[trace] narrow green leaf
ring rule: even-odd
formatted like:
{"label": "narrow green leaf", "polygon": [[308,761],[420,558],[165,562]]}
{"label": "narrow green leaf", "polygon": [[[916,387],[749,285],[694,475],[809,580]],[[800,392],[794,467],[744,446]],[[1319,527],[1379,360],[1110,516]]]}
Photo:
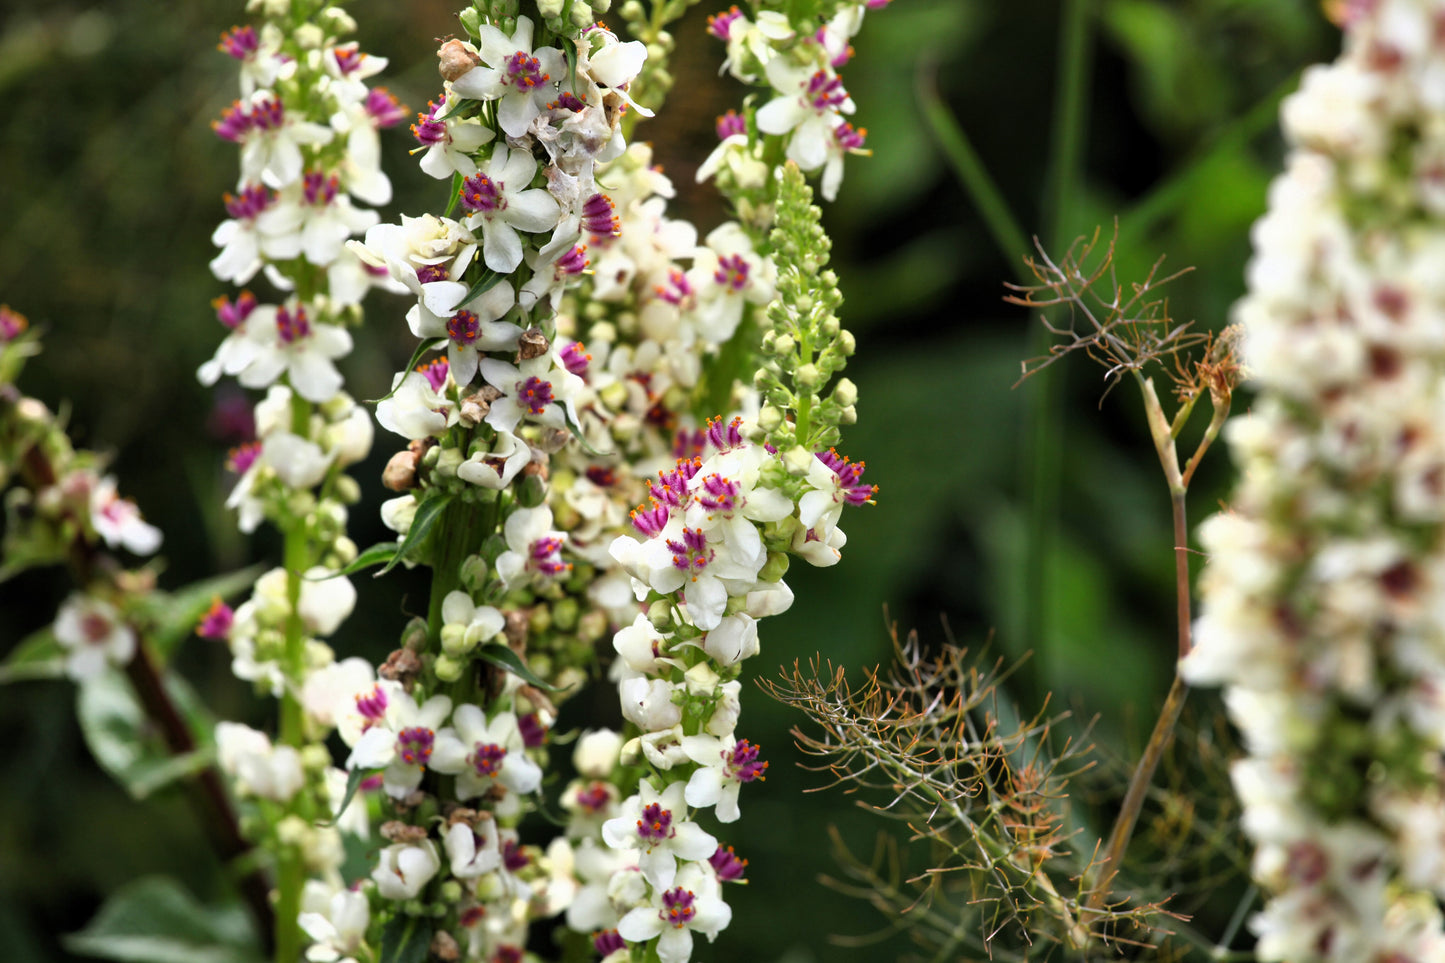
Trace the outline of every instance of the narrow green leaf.
{"label": "narrow green leaf", "polygon": [[406,374],[414,370],[418,365],[422,356],[428,351],[445,342],[447,338],[434,338],[430,339],[423,339],[417,346],[403,371],[403,379],[398,379],[396,386],[380,398],[368,401],[369,404],[376,404],[392,397],[399,388]]}
{"label": "narrow green leaf", "polygon": [[549,691],[560,691],[557,687],[550,685],[537,676],[515,651],[508,647],[499,643],[492,643],[481,647],[476,652],[476,656],[484,661],[497,666],[517,676],[532,686]]}
{"label": "narrow green leaf", "polygon": [[239,906],[212,907],[201,904],[175,880],[167,877],[147,877],[133,881],[115,892],[82,931],[61,938],[69,953],[129,963],[260,963],[262,959],[249,919]]}
{"label": "narrow green leaf", "polygon": [[340,820],[351,803],[361,783],[371,771],[360,768],[350,770],[344,795],[340,804],[328,825],[333,825]]}
{"label": "narrow green leaf", "polygon": [[181,642],[190,636],[211,605],[213,599],[231,597],[250,587],[264,570],[264,566],[257,565],[201,580],[172,593],[160,593],[150,605],[156,625],[148,637],[162,663],[167,663]]}
{"label": "narrow green leaf", "polygon": [[592,447],[582,432],[580,426],[572,415],[572,411],[567,406],[563,405],[564,420],[569,431],[586,453],[592,456],[602,456],[611,452],[601,452]]}
{"label": "narrow green leaf", "polygon": [[379,963],[423,963],[428,954],[433,934],[431,921],[418,916],[398,915],[387,924],[383,931]]}
{"label": "narrow green leaf", "polygon": [[351,563],[339,570],[318,576],[302,576],[308,580],[322,581],[341,576],[349,575],[375,565],[383,564],[392,560],[397,553],[400,546],[399,542],[392,541],[375,544],[362,552]]}
{"label": "narrow green leaf", "polygon": [[488,269],[484,271],[478,280],[469,290],[466,295],[458,305],[458,309],[466,306],[496,285],[504,275]]}
{"label": "narrow green leaf", "polygon": [[53,635],[53,627],[47,626],[26,637],[8,656],[0,667],[0,684],[36,679],[56,678],[65,675],[65,652]]}
{"label": "narrow green leaf", "polygon": [[464,179],[459,171],[454,173],[452,181],[450,198],[445,212],[443,216],[449,218],[452,216],[459,202]]}
{"label": "narrow green leaf", "polygon": [[393,568],[410,553],[421,546],[443,511],[455,496],[454,493],[444,493],[433,491],[419,503],[410,528],[393,557],[385,565],[377,575],[385,574]]}

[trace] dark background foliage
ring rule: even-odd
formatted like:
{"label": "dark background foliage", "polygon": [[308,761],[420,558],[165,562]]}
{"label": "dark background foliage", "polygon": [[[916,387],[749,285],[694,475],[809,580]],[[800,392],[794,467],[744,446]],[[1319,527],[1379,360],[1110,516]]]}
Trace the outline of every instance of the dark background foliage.
{"label": "dark background foliage", "polygon": [[[1131,391],[1105,394],[1100,370],[1082,359],[1014,388],[1036,322],[1000,300],[1022,252],[999,252],[935,143],[921,114],[919,91],[934,84],[977,148],[1026,231],[1070,237],[1119,218],[1122,277],[1137,276],[1160,254],[1197,270],[1171,287],[1174,315],[1218,329],[1241,291],[1249,228],[1282,157],[1270,98],[1291,87],[1302,65],[1334,56],[1338,37],[1311,0],[1096,0],[1093,7],[1083,180],[1056,211],[1046,201],[1061,14],[1060,0],[901,0],[868,18],[845,76],[875,156],[850,160],[841,198],[826,214],[859,353],[848,373],[860,387],[860,419],[843,444],[881,488],[877,507],[849,511],[844,562],[828,571],[793,570],[794,610],[765,624],[757,674],[818,654],[857,671],[887,658],[886,616],[936,642],[945,618],[958,638],[1012,658],[1031,653],[1010,694],[1030,708],[1052,691],[1055,706],[1090,720],[1109,773],[1133,760],[1168,684],[1174,646],[1169,504]],[[122,487],[165,532],[166,587],[280,555],[273,538],[242,539],[222,508],[225,392],[202,389],[192,374],[221,336],[207,303],[224,289],[208,275],[209,237],[235,173],[235,152],[208,127],[235,95],[232,63],[213,48],[218,32],[243,16],[236,2],[6,0],[0,29],[0,299],[47,329],[45,353],[26,370],[25,390],[67,411],[78,443],[112,452]],[[229,888],[178,795],[133,803],[90,762],[74,721],[71,685],[53,681],[0,689],[0,924],[6,961],[61,960],[58,935],[82,926],[108,891],[143,873],[173,872],[203,897],[225,897]],[[856,949],[829,946],[829,933],[864,934],[883,923],[857,902],[816,884],[831,868],[829,825],[866,850],[877,826],[840,793],[800,794],[820,779],[801,771],[787,729],[803,721],[752,690],[741,728],[773,762],[766,785],[749,792],[728,841],[752,860],[752,886],[734,895],[735,922],[705,959],[890,960],[903,948],[901,937]],[[721,53],[704,32],[704,4],[678,25],[677,87],[660,119],[640,128],[681,190],[677,208],[708,228],[722,217],[709,188],[692,185],[694,167],[713,143],[712,122],[741,92],[715,72]],[[364,48],[392,59],[384,82],[415,110],[436,92],[432,40],[452,31],[450,1],[353,2]],[[406,613],[424,610],[425,585],[400,572],[378,582],[358,577],[363,603],[335,640],[339,652],[379,656],[393,647]],[[345,373],[357,396],[375,398],[412,345],[397,305],[376,298]],[[231,677],[223,653],[194,639],[179,662],[218,715],[264,724],[269,706]],[[67,588],[53,571],[0,584],[0,654],[50,618]],[[410,164],[404,130],[385,139],[396,198],[382,216],[437,208],[444,191]],[[1032,516],[1026,409],[1042,396],[1055,429],[1045,453],[1055,491]],[[1201,876],[1183,872],[1173,886],[1204,932],[1218,932],[1243,886],[1235,879],[1206,900]],[[355,471],[369,494],[353,513],[353,538],[363,546],[386,537],[375,514],[389,441],[379,433],[374,457]],[[1204,693],[1171,771],[1179,784],[1201,783],[1198,741],[1211,739],[1218,705]],[[1224,454],[1209,459],[1192,498],[1197,520],[1227,493]],[[1027,564],[1030,521],[1047,535],[1042,565]],[[1169,835],[1168,819],[1156,813],[1143,834]],[[609,705],[605,690],[575,712]]]}

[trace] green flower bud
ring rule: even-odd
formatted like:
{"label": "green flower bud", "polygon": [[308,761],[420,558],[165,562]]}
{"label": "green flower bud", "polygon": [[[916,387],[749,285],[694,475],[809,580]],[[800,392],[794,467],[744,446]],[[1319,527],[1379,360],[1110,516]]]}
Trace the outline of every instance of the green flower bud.
{"label": "green flower bud", "polygon": [[467,626],[459,624],[446,624],[440,630],[440,640],[443,651],[448,658],[459,659],[466,655],[470,648],[467,644],[466,635]]}
{"label": "green flower bud", "polygon": [[439,887],[439,901],[443,904],[455,904],[460,902],[463,893],[463,889],[460,883],[455,880],[448,880]]}
{"label": "green flower bud", "polygon": [[463,561],[460,570],[460,579],[463,586],[468,592],[475,594],[480,592],[485,585],[488,571],[488,565],[482,557],[474,554]]}
{"label": "green flower bud", "polygon": [[478,36],[481,23],[480,13],[474,7],[469,7],[459,15],[460,24],[467,33],[473,36]]}
{"label": "green flower bud", "polygon": [[426,649],[428,638],[428,630],[426,621],[418,617],[414,617],[407,625],[402,633],[400,641],[402,647],[413,652],[420,652]]}
{"label": "green flower bud", "polygon": [[355,478],[345,474],[338,474],[334,479],[332,491],[335,498],[341,503],[347,505],[356,504],[361,499],[361,488]]}
{"label": "green flower bud", "polygon": [[565,0],[538,0],[537,8],[542,18],[547,19],[553,19],[560,16],[565,5]]}
{"label": "green flower bud", "polygon": [[531,611],[528,625],[530,632],[534,635],[544,632],[552,626],[552,615],[548,605],[537,605]]}
{"label": "green flower bud", "polygon": [[433,671],[439,681],[446,683],[456,682],[461,678],[463,667],[462,663],[448,655],[443,654],[436,657],[433,664]]}
{"label": "green flower bud", "polygon": [[848,405],[841,410],[839,414],[839,425],[849,425],[856,424],[857,420],[857,414],[856,407],[852,405]]}
{"label": "green flower bud", "polygon": [[849,330],[844,329],[839,332],[836,343],[838,349],[845,357],[854,355],[856,348],[856,339]]}
{"label": "green flower bud", "polygon": [[672,612],[672,603],[666,599],[653,602],[648,611],[648,618],[654,628],[661,632],[671,630],[673,621]]}
{"label": "green flower bud", "polygon": [[823,383],[824,377],[815,364],[809,363],[798,367],[794,374],[795,382],[801,387],[811,389],[819,387]]}
{"label": "green flower bud", "polygon": [[539,506],[545,501],[547,494],[547,483],[537,474],[524,474],[520,481],[514,489],[518,503],[527,508],[535,508]]}
{"label": "green flower bud", "polygon": [[784,355],[791,355],[796,349],[796,340],[790,335],[784,333],[778,335],[775,342],[775,350],[777,354]]}
{"label": "green flower bud", "polygon": [[574,0],[570,17],[572,25],[580,29],[585,28],[593,23],[596,19],[590,3],[579,0]]}
{"label": "green flower bud", "polygon": [[561,600],[552,606],[553,623],[556,627],[565,632],[570,632],[576,627],[579,616],[579,607],[577,601],[573,598],[568,597]]}
{"label": "green flower bud", "polygon": [[788,570],[790,563],[790,556],[783,552],[770,552],[765,564],[759,572],[758,579],[763,582],[776,582],[782,579]]}
{"label": "green flower bud", "polygon": [[784,451],[782,459],[783,463],[790,475],[797,477],[806,476],[815,459],[813,453],[800,445]]}
{"label": "green flower bud", "polygon": [[759,428],[765,432],[770,433],[778,429],[784,421],[784,413],[778,408],[768,404],[760,410],[757,423]]}

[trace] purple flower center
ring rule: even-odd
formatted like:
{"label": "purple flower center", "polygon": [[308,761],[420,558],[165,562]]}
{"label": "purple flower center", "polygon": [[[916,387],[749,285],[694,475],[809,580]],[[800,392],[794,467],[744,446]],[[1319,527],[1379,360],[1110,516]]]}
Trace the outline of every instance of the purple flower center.
{"label": "purple flower center", "polygon": [[841,79],[827,71],[819,70],[810,77],[805,89],[805,100],[815,111],[822,112],[837,108],[847,101],[848,96],[842,85]]}
{"label": "purple flower center", "polygon": [[739,253],[719,258],[718,266],[714,274],[714,280],[718,285],[730,288],[735,292],[740,291],[747,286],[750,269],[748,264]]}
{"label": "purple flower center", "polygon": [[725,114],[718,117],[716,123],[716,131],[719,141],[724,140],[730,136],[746,134],[747,130],[745,118],[740,115],[734,110],[730,110]]}
{"label": "purple flower center", "polygon": [[444,357],[440,357],[428,363],[424,363],[417,366],[416,371],[423,375],[433,390],[440,392],[444,386],[448,377],[449,367],[448,360]]}
{"label": "purple flower center", "polygon": [[734,5],[725,12],[708,16],[708,32],[718,39],[727,42],[730,38],[730,29],[733,23],[742,15],[738,6]]}
{"label": "purple flower center", "polygon": [[229,31],[222,34],[218,49],[232,57],[238,60],[245,60],[257,51],[259,46],[258,37],[254,28],[248,25],[243,27],[234,27]]}
{"label": "purple flower center", "polygon": [[679,430],[674,438],[673,451],[674,457],[680,459],[690,459],[701,455],[704,450],[706,435],[701,429],[690,430],[685,428]]}
{"label": "purple flower center", "polygon": [[28,328],[29,324],[28,319],[23,315],[11,309],[6,305],[0,305],[0,341],[7,342],[14,339]]}
{"label": "purple flower center", "polygon": [[533,748],[543,745],[548,730],[536,713],[528,713],[518,717],[518,728],[522,738],[524,746],[528,748]]}
{"label": "purple flower center", "polygon": [[497,949],[492,958],[491,963],[521,963],[524,957],[523,951],[520,947],[505,945]]}
{"label": "purple flower center", "polygon": [[417,115],[418,123],[411,125],[411,130],[416,140],[423,145],[428,147],[450,141],[445,122],[434,118],[439,105],[434,102],[428,102],[428,113]]}
{"label": "purple flower center", "polygon": [[588,480],[599,487],[609,488],[617,484],[617,475],[613,469],[607,466],[593,465],[586,469],[585,474]]}
{"label": "purple flower center", "polygon": [[235,220],[247,220],[255,218],[272,204],[277,196],[261,185],[250,185],[241,189],[239,197],[227,193],[223,195],[223,201],[229,215]]}
{"label": "purple flower center", "polygon": [[700,529],[691,529],[683,527],[681,541],[668,540],[666,544],[673,554],[673,564],[675,568],[687,572],[697,572],[703,570],[715,555],[707,546],[705,533]]}
{"label": "purple flower center", "polygon": [[212,600],[211,606],[197,627],[196,634],[202,638],[213,639],[222,639],[228,636],[234,620],[234,611],[218,597]]}
{"label": "purple flower center", "polygon": [[405,111],[397,98],[384,88],[379,87],[369,90],[364,106],[376,127],[384,129],[399,125],[405,118]]}
{"label": "purple flower center", "polygon": [[611,199],[600,193],[594,193],[583,205],[581,223],[582,228],[590,234],[594,244],[603,244],[607,239],[620,236],[620,221],[615,212],[615,206]]}
{"label": "purple flower center", "polygon": [[251,111],[251,119],[256,128],[262,131],[273,131],[279,129],[284,123],[284,106],[279,98],[272,96],[266,96],[254,105]]}
{"label": "purple flower center", "polygon": [[695,495],[696,501],[708,511],[723,514],[729,514],[736,510],[741,500],[741,487],[736,483],[725,479],[716,472],[703,478],[700,489]]}
{"label": "purple flower center", "polygon": [[579,806],[587,812],[594,815],[603,811],[609,804],[612,797],[608,790],[608,784],[599,781],[592,783],[589,787],[578,794],[577,801]]}
{"label": "purple flower center", "polygon": [[845,151],[859,151],[863,149],[866,141],[867,128],[854,128],[849,122],[844,122],[834,129],[834,136],[839,148]]}
{"label": "purple flower center", "polygon": [[587,248],[585,244],[577,244],[555,262],[554,268],[556,279],[561,280],[566,277],[581,275],[591,263],[585,256]]}
{"label": "purple flower center", "polygon": [[500,771],[503,761],[508,751],[498,744],[490,744],[476,743],[474,752],[469,759],[477,775],[481,777],[496,777]]}
{"label": "purple flower center", "polygon": [[659,285],[654,289],[657,297],[679,307],[690,306],[694,301],[695,291],[684,273],[676,268],[669,271],[668,285]]}
{"label": "purple flower center", "polygon": [[312,205],[323,206],[330,204],[338,192],[340,181],[339,176],[333,174],[328,177],[323,171],[308,171],[303,176],[303,192],[307,203]]}
{"label": "purple flower center", "polygon": [[662,532],[670,518],[670,510],[664,505],[659,503],[656,499],[652,499],[649,507],[640,506],[630,512],[631,522],[638,532],[648,538],[654,538]]}
{"label": "purple flower center", "polygon": [[103,644],[109,636],[113,627],[111,622],[103,616],[97,613],[91,612],[82,616],[80,626],[82,634],[87,644],[94,645]]}
{"label": "purple flower center", "polygon": [[278,336],[284,344],[290,345],[299,340],[309,337],[311,333],[311,328],[304,306],[297,305],[294,313],[283,306],[277,309],[276,323]]}
{"label": "purple flower center", "polygon": [[549,109],[556,110],[561,108],[574,113],[582,111],[585,108],[586,104],[572,93],[565,90],[559,97],[558,100],[549,105]]}
{"label": "purple flower center", "polygon": [[543,413],[547,406],[555,401],[551,383],[534,376],[519,385],[518,398],[531,414],[536,415]]}
{"label": "purple flower center", "polygon": [[745,739],[740,741],[730,750],[724,750],[723,757],[728,774],[739,782],[747,783],[757,780],[765,781],[765,772],[769,764],[765,761],[758,761],[760,747]]}
{"label": "purple flower center", "polygon": [[254,126],[254,122],[250,112],[242,106],[241,101],[236,101],[224,111],[220,119],[212,122],[213,131],[220,137],[235,142],[240,142],[250,133]]}
{"label": "purple flower center", "polygon": [[334,53],[339,71],[344,75],[349,75],[360,68],[367,54],[360,51],[358,43],[353,43],[345,46],[339,46],[334,49]]}
{"label": "purple flower center", "polygon": [[619,932],[615,929],[601,930],[593,934],[594,949],[600,956],[605,957],[613,953],[626,948],[626,943],[620,936]]}
{"label": "purple flower center", "polygon": [[724,882],[737,880],[743,877],[748,861],[737,857],[731,845],[725,848],[720,845],[713,855],[709,859],[709,863],[714,869],[719,880]]}
{"label": "purple flower center", "polygon": [[860,482],[866,462],[853,463],[848,457],[838,455],[835,449],[830,448],[827,452],[818,452],[815,456],[837,475],[839,488],[843,491],[846,502],[855,506],[870,503],[878,491],[878,487]]}
{"label": "purple flower center", "polygon": [[509,840],[503,845],[503,864],[509,871],[516,872],[530,865],[532,859],[520,846],[515,840]]}
{"label": "purple flower center", "polygon": [[242,326],[257,304],[257,298],[248,290],[243,290],[237,297],[234,303],[224,296],[220,296],[212,301],[212,305],[220,322],[229,329],[234,330]]}
{"label": "purple flower center", "polygon": [[569,570],[571,565],[562,561],[560,557],[560,552],[563,546],[563,539],[555,537],[544,537],[533,542],[530,549],[530,566],[546,576],[554,576]]}
{"label": "purple flower center", "polygon": [[657,803],[653,803],[646,806],[643,810],[640,818],[637,822],[637,830],[639,837],[650,845],[672,837],[677,832],[672,826],[672,815],[670,810],[664,809]]}
{"label": "purple flower center", "polygon": [[663,894],[663,909],[660,914],[663,920],[677,929],[685,928],[696,916],[696,910],[694,906],[695,896],[693,892],[678,887]]}
{"label": "purple flower center", "polygon": [[433,730],[423,727],[410,727],[399,731],[395,750],[405,764],[424,767],[433,751],[435,736]]}
{"label": "purple flower center", "polygon": [[461,310],[447,322],[446,330],[451,341],[459,347],[466,347],[471,345],[478,339],[480,332],[480,322],[476,314],[468,310]]}
{"label": "purple flower center", "polygon": [[563,348],[560,354],[560,358],[567,371],[580,377],[585,377],[592,357],[585,352],[585,346],[580,342],[572,342]]}
{"label": "purple flower center", "polygon": [[226,468],[237,474],[241,474],[248,470],[259,456],[261,451],[261,442],[250,442],[236,447],[230,450]]}
{"label": "purple flower center", "polygon": [[389,702],[385,690],[379,685],[375,685],[369,693],[356,694],[355,701],[358,713],[364,718],[366,727],[376,723],[384,717]]}
{"label": "purple flower center", "polygon": [[477,211],[490,213],[507,208],[507,203],[503,193],[505,186],[503,182],[493,180],[485,174],[479,173],[464,179],[460,192],[460,197],[463,207],[470,211]]}
{"label": "purple flower center", "polygon": [[449,279],[449,271],[445,263],[423,265],[416,270],[418,282],[422,284],[430,283]]}
{"label": "purple flower center", "polygon": [[505,71],[504,84],[511,85],[522,91],[528,91],[550,80],[549,75],[542,72],[540,61],[524,51],[519,50],[505,60]]}
{"label": "purple flower center", "polygon": [[745,443],[741,431],[742,421],[741,417],[735,417],[725,425],[720,417],[708,419],[706,432],[707,438],[716,450],[722,452],[740,447]]}

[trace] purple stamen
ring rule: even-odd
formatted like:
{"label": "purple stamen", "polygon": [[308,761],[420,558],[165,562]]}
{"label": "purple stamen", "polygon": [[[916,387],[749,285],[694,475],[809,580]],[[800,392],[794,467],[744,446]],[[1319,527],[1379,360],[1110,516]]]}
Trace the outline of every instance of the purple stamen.
{"label": "purple stamen", "polygon": [[449,363],[445,357],[440,357],[428,363],[424,363],[417,366],[416,371],[422,374],[434,391],[440,392],[446,384],[449,371]]}
{"label": "purple stamen", "polygon": [[674,567],[685,572],[695,572],[703,570],[714,556],[714,552],[707,548],[706,534],[700,529],[692,529],[686,527],[682,528],[682,541],[667,540],[667,547],[673,554],[673,563]]}
{"label": "purple stamen", "polygon": [[849,122],[844,122],[834,129],[834,136],[839,148],[845,151],[860,151],[864,149],[867,133],[867,128],[854,128]]}
{"label": "purple stamen", "polygon": [[714,274],[714,280],[718,285],[731,288],[734,292],[743,290],[748,283],[750,267],[739,253],[719,258],[718,267]]}
{"label": "purple stamen", "polygon": [[237,474],[242,474],[248,470],[259,456],[262,447],[260,442],[250,442],[231,449],[228,456],[227,469]]}
{"label": "purple stamen", "polygon": [[334,48],[334,53],[338,68],[343,75],[348,75],[359,69],[367,55],[360,51],[358,43],[352,43],[347,45]]}
{"label": "purple stamen", "polygon": [[396,752],[406,764],[421,767],[425,765],[433,751],[435,735],[432,729],[422,727],[411,727],[403,730],[397,735]]}
{"label": "purple stamen", "polygon": [[739,782],[747,783],[757,780],[765,781],[765,772],[769,765],[767,761],[758,762],[760,747],[745,739],[736,743],[732,750],[724,750],[722,754],[728,774]]}
{"label": "purple stamen", "polygon": [[234,611],[218,597],[213,599],[211,606],[197,627],[196,634],[202,638],[213,639],[227,639],[234,620]]}
{"label": "purple stamen", "polygon": [[516,872],[531,864],[531,857],[521,849],[520,845],[514,840],[509,840],[503,846],[503,864],[509,871]]}
{"label": "purple stamen", "polygon": [[603,811],[610,803],[612,797],[608,790],[608,784],[600,781],[592,783],[589,787],[578,794],[577,801],[579,806],[589,813],[595,815]]}
{"label": "purple stamen", "polygon": [[530,562],[532,567],[543,574],[549,576],[555,576],[570,569],[571,565],[560,560],[560,552],[563,546],[563,540],[556,537],[544,537],[533,542],[530,549]]}
{"label": "purple stamen", "polygon": [[388,707],[388,700],[385,690],[379,685],[375,685],[370,693],[358,694],[354,697],[358,713],[362,716],[365,721],[364,727],[368,728],[382,720]]}
{"label": "purple stamen", "polygon": [[284,106],[279,98],[272,96],[265,96],[251,109],[251,119],[258,130],[265,131],[273,131],[278,129],[284,124]]}
{"label": "purple stamen", "polygon": [[730,136],[743,135],[747,133],[746,119],[734,110],[730,110],[725,114],[718,117],[716,123],[716,131],[719,141],[724,140]]}
{"label": "purple stamen", "polygon": [[258,37],[253,27],[248,25],[243,27],[237,26],[228,31],[221,34],[221,41],[217,48],[235,59],[244,61],[257,51],[259,47]]}
{"label": "purple stamen", "polygon": [[544,744],[546,738],[547,730],[537,713],[528,713],[518,717],[518,728],[522,738],[524,746],[528,748],[535,748]]}
{"label": "purple stamen", "polygon": [[842,85],[841,79],[827,71],[819,70],[810,77],[805,89],[805,99],[816,111],[821,112],[837,108],[847,101],[848,96]]}
{"label": "purple stamen", "polygon": [[541,64],[537,58],[519,50],[505,60],[505,76],[502,83],[509,85],[515,85],[518,89],[528,91],[550,80],[549,75],[541,72]]}
{"label": "purple stamen", "polygon": [[609,488],[617,484],[618,480],[615,471],[609,467],[594,465],[587,467],[585,473],[586,477],[595,485],[605,488]]}
{"label": "purple stamen", "polygon": [[709,33],[718,39],[727,42],[730,38],[730,29],[733,23],[742,15],[738,6],[734,5],[725,12],[709,16],[707,29]]}
{"label": "purple stamen", "polygon": [[700,429],[690,430],[685,428],[679,430],[675,436],[672,455],[679,460],[691,460],[701,455],[705,448],[705,433]]}
{"label": "purple stamen", "polygon": [[212,122],[213,131],[219,136],[230,141],[239,143],[251,132],[255,125],[251,113],[242,106],[240,101],[236,101],[224,111],[220,119]]}
{"label": "purple stamen", "polygon": [[591,262],[584,256],[588,246],[584,244],[577,244],[554,263],[555,276],[559,281],[565,277],[577,276],[583,273],[589,266]]}
{"label": "purple stamen", "polygon": [[253,219],[268,208],[275,200],[277,195],[268,191],[263,185],[250,185],[241,189],[241,194],[237,196],[227,193],[223,195],[223,202],[229,215],[236,220],[246,220]]}
{"label": "purple stamen", "polygon": [[555,401],[551,383],[534,376],[529,378],[519,386],[518,398],[531,414],[538,415],[544,412],[547,406]]}
{"label": "purple stamen", "polygon": [[573,342],[562,349],[560,353],[560,359],[567,371],[580,377],[585,377],[592,357],[585,352],[585,346],[580,342]]}
{"label": "purple stamen", "polygon": [[696,916],[696,910],[694,906],[695,896],[691,891],[684,890],[681,886],[663,894],[663,902],[664,908],[660,915],[664,921],[678,929],[686,927]]}
{"label": "purple stamen", "polygon": [[583,204],[581,224],[582,228],[590,234],[594,244],[604,244],[607,239],[620,236],[620,220],[615,213],[614,203],[605,194],[595,193]]}
{"label": "purple stamen", "polygon": [[449,271],[445,263],[423,265],[416,270],[418,283],[425,284],[449,279]]}
{"label": "purple stamen", "polygon": [[0,342],[8,342],[17,337],[27,329],[29,325],[28,319],[23,315],[10,309],[8,305],[0,305]]}
{"label": "purple stamen", "polygon": [[556,110],[561,108],[574,113],[582,111],[586,107],[585,103],[570,92],[565,91],[559,96],[558,100],[549,105],[549,109]]}
{"label": "purple stamen", "polygon": [[670,512],[666,506],[653,499],[648,507],[640,506],[630,512],[631,522],[638,532],[648,538],[653,538],[661,533],[670,519]]}
{"label": "purple stamen", "polygon": [[333,174],[328,177],[323,171],[307,171],[303,176],[303,192],[307,203],[312,205],[323,206],[330,204],[339,190],[340,180],[338,175]]}
{"label": "purple stamen", "polygon": [[503,192],[505,185],[499,181],[495,182],[485,174],[479,173],[464,179],[460,192],[461,205],[469,211],[479,211],[490,213],[507,208],[507,203]]}
{"label": "purple stamen", "polygon": [[378,87],[370,90],[365,103],[365,109],[372,119],[375,126],[384,129],[399,125],[405,118],[405,110],[397,98],[384,88]]}
{"label": "purple stamen", "polygon": [[878,491],[878,487],[860,482],[866,462],[853,462],[845,456],[839,456],[835,449],[830,448],[827,452],[818,452],[815,456],[837,475],[839,487],[844,490],[847,503],[855,506],[870,503]]}
{"label": "purple stamen", "polygon": [[428,102],[428,113],[417,115],[418,123],[411,125],[411,130],[416,140],[423,145],[429,147],[441,143],[445,143],[450,141],[445,122],[435,119],[435,114],[439,107],[435,102]]}
{"label": "purple stamen", "polygon": [[717,451],[724,452],[742,446],[744,441],[741,431],[742,421],[741,417],[736,417],[724,425],[721,417],[708,419],[706,432],[708,440]]}
{"label": "purple stamen", "polygon": [[713,855],[708,859],[720,882],[737,881],[743,877],[748,860],[738,858],[735,854],[733,847],[729,846],[725,848],[720,845]]}
{"label": "purple stamen", "polygon": [[646,806],[642,812],[642,818],[637,821],[637,830],[639,837],[647,843],[649,847],[653,844],[672,837],[677,833],[672,826],[672,815],[670,811],[662,808],[657,802]]}
{"label": "purple stamen", "polygon": [[704,478],[700,490],[695,496],[697,503],[710,512],[730,514],[737,508],[741,497],[741,488],[737,483],[724,479],[721,475],[714,473]]}
{"label": "purple stamen", "polygon": [[620,950],[625,949],[627,944],[620,936],[619,932],[615,929],[601,930],[593,934],[594,949],[600,956],[605,957]]}
{"label": "purple stamen", "polygon": [[447,322],[446,328],[449,339],[459,347],[466,347],[471,345],[480,337],[480,321],[476,314],[468,310],[461,310]]}
{"label": "purple stamen", "polygon": [[684,273],[676,268],[669,271],[668,285],[658,285],[655,289],[655,293],[659,298],[679,307],[689,307],[695,302],[695,291]]}
{"label": "purple stamen", "polygon": [[293,313],[284,306],[277,309],[276,324],[278,336],[283,343],[289,345],[310,336],[311,330],[305,307],[298,305]]}
{"label": "purple stamen", "polygon": [[212,305],[220,322],[229,329],[235,330],[241,327],[257,305],[257,298],[248,290],[243,290],[237,297],[234,303],[224,296],[220,296],[212,301]]}
{"label": "purple stamen", "polygon": [[500,771],[503,761],[508,751],[497,744],[490,744],[476,743],[474,752],[469,759],[478,777],[496,777]]}

